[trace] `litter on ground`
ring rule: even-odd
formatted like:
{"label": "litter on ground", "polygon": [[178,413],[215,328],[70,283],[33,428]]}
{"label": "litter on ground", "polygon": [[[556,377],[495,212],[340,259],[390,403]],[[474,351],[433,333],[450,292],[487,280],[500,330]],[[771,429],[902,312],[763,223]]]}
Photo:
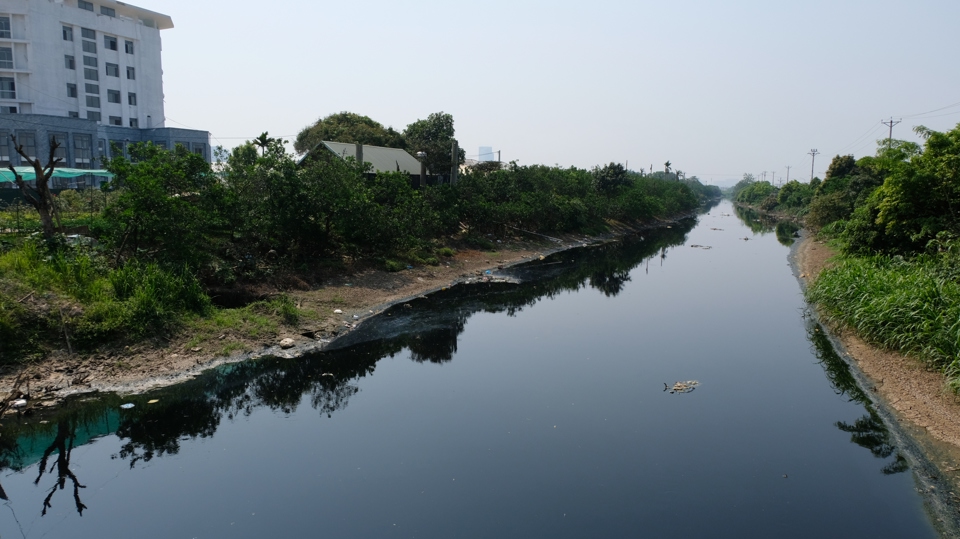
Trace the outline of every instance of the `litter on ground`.
{"label": "litter on ground", "polygon": [[664,391],[668,391],[672,394],[677,393],[688,393],[693,391],[699,384],[699,382],[695,380],[690,380],[686,381],[681,381],[675,382],[672,387],[664,383]]}

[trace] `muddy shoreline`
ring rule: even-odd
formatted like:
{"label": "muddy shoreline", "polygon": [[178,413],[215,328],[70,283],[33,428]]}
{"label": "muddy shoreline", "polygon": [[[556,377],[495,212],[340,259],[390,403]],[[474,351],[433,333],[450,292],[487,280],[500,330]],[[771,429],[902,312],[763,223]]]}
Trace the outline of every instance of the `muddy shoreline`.
{"label": "muddy shoreline", "polygon": [[[0,374],[0,393],[7,401],[22,396],[28,397],[31,406],[52,407],[71,396],[101,392],[136,394],[184,382],[218,366],[268,357],[294,358],[323,350],[357,329],[366,321],[395,305],[409,302],[440,290],[494,280],[508,280],[500,271],[569,249],[600,245],[649,230],[674,226],[684,220],[695,218],[698,212],[691,212],[672,219],[645,223],[609,223],[609,232],[593,236],[569,234],[554,237],[517,231],[515,236],[496,240],[497,252],[464,250],[437,266],[424,266],[393,273],[380,270],[372,270],[336,276],[320,287],[287,292],[299,306],[321,314],[316,318],[267,336],[224,335],[201,337],[189,332],[181,332],[168,342],[146,342],[114,352],[71,355],[61,351],[33,364],[8,369]],[[224,342],[238,342],[244,349],[228,354],[211,352]]]}
{"label": "muddy shoreline", "polygon": [[[810,305],[810,316],[823,326],[837,353],[848,365],[859,386],[863,389],[888,428],[893,443],[908,461],[913,471],[918,490],[923,496],[932,521],[944,537],[960,537],[960,479],[960,399],[946,388],[942,374],[926,369],[918,360],[872,346],[843,328],[831,327],[819,321],[815,309]],[[791,268],[804,290],[830,263],[836,252],[804,230],[802,240],[794,244],[789,257]]]}

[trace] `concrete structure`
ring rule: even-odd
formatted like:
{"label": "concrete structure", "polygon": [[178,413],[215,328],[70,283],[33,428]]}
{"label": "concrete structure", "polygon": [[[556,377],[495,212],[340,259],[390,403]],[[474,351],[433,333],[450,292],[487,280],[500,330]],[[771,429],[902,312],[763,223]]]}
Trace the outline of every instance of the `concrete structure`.
{"label": "concrete structure", "polygon": [[151,141],[172,149],[177,142],[211,160],[209,132],[166,128],[164,114],[160,31],[174,26],[169,16],[113,0],[0,0],[0,166],[21,164],[10,140],[11,133],[28,149],[45,161],[48,155],[50,141],[55,138],[64,145],[60,153],[67,167],[96,168],[101,157],[114,155],[112,142],[118,144],[121,152],[130,142]]}

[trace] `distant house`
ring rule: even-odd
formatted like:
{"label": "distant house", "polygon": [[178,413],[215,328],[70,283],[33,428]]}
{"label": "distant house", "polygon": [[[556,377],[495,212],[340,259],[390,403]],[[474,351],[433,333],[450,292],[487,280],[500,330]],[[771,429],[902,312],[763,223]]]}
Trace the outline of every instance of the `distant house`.
{"label": "distant house", "polygon": [[358,144],[323,141],[301,158],[299,165],[311,158],[315,158],[325,153],[335,155],[343,159],[353,157],[359,162],[371,163],[374,172],[404,172],[411,176],[419,176],[421,172],[420,162],[413,156],[401,149]]}

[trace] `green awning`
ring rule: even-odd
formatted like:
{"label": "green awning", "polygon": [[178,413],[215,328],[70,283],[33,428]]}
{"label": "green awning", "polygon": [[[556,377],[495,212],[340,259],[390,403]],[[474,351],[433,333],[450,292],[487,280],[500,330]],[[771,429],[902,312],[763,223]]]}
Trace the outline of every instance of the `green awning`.
{"label": "green awning", "polygon": [[[112,178],[114,174],[102,169],[55,168],[51,178],[71,178],[86,175],[92,175]],[[35,172],[33,167],[25,166],[15,167],[16,172],[25,181],[30,181],[35,179]],[[8,169],[0,169],[0,182],[15,182],[14,174]]]}

